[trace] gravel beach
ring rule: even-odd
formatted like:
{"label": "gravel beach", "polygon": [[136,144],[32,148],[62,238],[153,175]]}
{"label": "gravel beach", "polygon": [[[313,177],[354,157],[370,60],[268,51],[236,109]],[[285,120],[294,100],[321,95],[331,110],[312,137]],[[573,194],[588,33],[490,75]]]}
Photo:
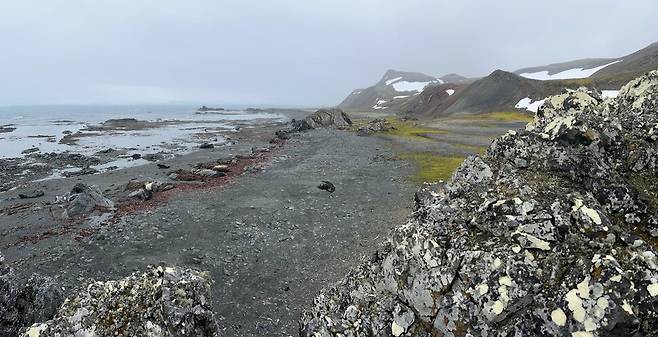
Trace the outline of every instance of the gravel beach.
{"label": "gravel beach", "polygon": [[[56,207],[38,199],[30,202],[13,198],[20,190],[8,192],[3,199],[3,224],[2,247],[7,259],[24,275],[36,272],[52,276],[70,292],[85,278],[109,279],[123,277],[150,264],[165,264],[191,267],[210,271],[214,279],[213,306],[220,316],[225,336],[296,335],[296,322],[302,311],[310,305],[309,300],[322,288],[337,280],[381,242],[390,228],[408,216],[416,187],[406,179],[415,170],[409,163],[393,159],[393,153],[386,149],[386,141],[376,137],[360,137],[351,132],[323,129],[299,134],[234,181],[224,186],[184,191],[173,194],[167,202],[154,208],[121,217],[116,223],[100,224],[53,221]],[[122,179],[138,176],[158,179],[165,174],[150,165],[97,175],[48,181],[40,184],[48,193],[40,199],[50,200],[54,191],[65,191],[81,180],[108,189]],[[253,136],[238,147],[216,148],[208,152],[197,152],[167,163],[171,166],[239,154],[248,155],[252,147],[267,145],[264,129],[261,138]],[[337,190],[332,194],[317,187],[324,180],[332,182]],[[25,205],[22,211],[7,215],[9,206]],[[42,235],[48,231],[63,234]]]}

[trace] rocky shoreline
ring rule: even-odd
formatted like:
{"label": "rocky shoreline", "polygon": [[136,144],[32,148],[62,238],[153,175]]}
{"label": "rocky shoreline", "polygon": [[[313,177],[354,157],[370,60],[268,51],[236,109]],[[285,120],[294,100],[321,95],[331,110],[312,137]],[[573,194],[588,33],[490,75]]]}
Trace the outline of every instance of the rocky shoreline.
{"label": "rocky shoreline", "polygon": [[[64,289],[62,295],[69,297],[91,278],[97,280],[120,279],[154,265],[165,267],[174,265],[195,270],[208,270],[213,281],[211,307],[217,314],[221,335],[258,336],[278,331],[287,335],[294,334],[296,323],[308,294],[317,293],[329,280],[336,281],[355,256],[367,253],[371,243],[379,241],[392,224],[391,217],[402,219],[411,203],[400,205],[398,197],[387,199],[387,195],[410,195],[415,187],[401,177],[412,174],[413,167],[394,159],[381,139],[359,137],[350,132],[328,128],[299,133],[297,123],[275,139],[285,138],[286,145],[271,141],[276,127],[255,130],[231,146],[215,147],[157,163],[168,166],[162,169],[155,164],[98,174],[46,181],[26,189],[42,189],[46,196],[22,200],[17,194],[30,192],[23,189],[6,192],[1,215],[15,226],[3,228],[2,249],[17,278],[28,277],[36,271]],[[35,329],[46,336],[71,322],[67,315],[46,326],[36,324]],[[344,266],[317,275],[312,271],[332,265]],[[315,127],[330,126],[335,120],[319,118]],[[201,180],[174,180],[172,173]],[[57,195],[63,196],[58,204],[49,200]],[[334,188],[319,189],[327,180]],[[363,208],[354,208],[356,202],[365,203]],[[359,160],[350,160],[354,153],[359,153]],[[206,169],[218,176],[204,176]]]}

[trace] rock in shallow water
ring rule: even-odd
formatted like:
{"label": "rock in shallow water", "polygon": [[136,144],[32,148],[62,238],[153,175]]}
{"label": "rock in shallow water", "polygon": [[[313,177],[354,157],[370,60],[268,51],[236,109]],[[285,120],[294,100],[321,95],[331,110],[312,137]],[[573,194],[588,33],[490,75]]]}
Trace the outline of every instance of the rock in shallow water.
{"label": "rock in shallow water", "polygon": [[550,98],[524,131],[508,133],[494,142],[485,156],[468,158],[445,185],[427,187],[416,195],[416,209],[408,223],[395,229],[382,248],[335,286],[322,292],[300,322],[300,335],[305,336],[560,336],[584,337],[605,336],[654,336],[658,334],[658,241],[653,237],[658,223],[658,72],[652,72],[626,85],[614,101],[603,101],[597,94],[581,89]]}
{"label": "rock in shallow water", "polygon": [[210,309],[210,277],[205,273],[171,267],[149,267],[145,273],[132,275],[119,281],[91,282],[80,288],[75,297],[66,300],[53,319],[32,325],[23,332],[22,337],[69,336],[164,336],[218,336],[218,328],[215,316]]}

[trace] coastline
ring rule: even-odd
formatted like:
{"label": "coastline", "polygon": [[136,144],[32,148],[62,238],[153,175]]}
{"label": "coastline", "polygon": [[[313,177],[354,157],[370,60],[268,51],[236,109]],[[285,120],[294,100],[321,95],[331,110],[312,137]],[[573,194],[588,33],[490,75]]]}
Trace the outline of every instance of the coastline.
{"label": "coastline", "polygon": [[[283,126],[279,124],[240,129],[230,144],[196,151],[153,163],[97,174],[42,181],[1,194],[0,213],[9,226],[2,227],[0,247],[8,260],[24,278],[34,272],[50,276],[63,286],[67,295],[84,280],[90,278],[101,280],[120,278],[151,265],[173,265],[209,271],[214,281],[212,306],[223,322],[225,336],[295,335],[298,317],[312,304],[307,299],[338,280],[364,257],[373,253],[394,225],[404,222],[410,214],[418,184],[416,177],[424,168],[404,153],[448,153],[465,156],[474,149],[454,146],[444,138],[473,130],[466,127],[455,133],[426,134],[429,129],[407,122],[392,132],[359,137],[353,130],[316,129],[292,134],[289,139],[272,142],[274,135]],[[97,214],[82,220],[62,218],[63,206],[52,201],[70,190],[78,183],[95,185],[116,203],[116,212]],[[171,181],[170,173],[219,162],[228,163],[226,175],[197,181]],[[157,192],[147,200],[124,199],[127,186],[149,182],[175,183],[175,188]],[[20,199],[17,194],[42,189],[45,196],[33,199]],[[320,189],[317,185],[326,180],[337,186],[334,194]],[[307,113],[299,110],[288,118],[299,119]],[[356,116],[361,123],[372,116]],[[445,157],[431,157],[439,163]],[[158,168],[157,164],[166,164],[167,169]],[[449,173],[450,167],[441,168]]]}

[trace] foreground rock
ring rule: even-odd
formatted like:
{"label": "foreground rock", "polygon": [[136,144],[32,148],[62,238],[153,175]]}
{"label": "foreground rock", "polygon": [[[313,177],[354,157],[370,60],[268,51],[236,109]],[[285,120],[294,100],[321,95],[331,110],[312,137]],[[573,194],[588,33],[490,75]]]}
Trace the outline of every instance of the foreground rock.
{"label": "foreground rock", "polygon": [[524,132],[511,132],[495,141],[484,157],[469,157],[454,174],[450,182],[429,187],[417,194],[417,208],[409,222],[397,228],[382,248],[338,284],[315,299],[313,308],[300,321],[301,336],[562,336],[583,337],[606,336],[658,336],[658,191],[658,71],[626,84],[615,101],[605,103],[597,94],[581,90],[550,98]]}
{"label": "foreground rock", "polygon": [[218,336],[218,326],[214,315],[210,308],[210,291],[211,282],[207,274],[191,270],[168,267],[150,267],[145,273],[132,275],[119,281],[93,282],[81,287],[76,297],[67,299],[61,307],[53,319],[33,325],[21,335],[25,337],[46,336],[171,336]]}
{"label": "foreground rock", "polygon": [[4,259],[0,251],[0,336],[17,336],[22,328],[29,326],[36,322],[43,321],[53,317],[63,300],[63,296],[61,290],[50,278],[37,275],[34,275],[27,280],[18,277],[13,269],[8,266],[4,265]]}
{"label": "foreground rock", "polygon": [[352,121],[348,115],[340,109],[321,109],[302,120],[293,121],[293,128],[297,131],[303,131],[313,129],[329,127],[340,129],[345,129],[352,125]]}

